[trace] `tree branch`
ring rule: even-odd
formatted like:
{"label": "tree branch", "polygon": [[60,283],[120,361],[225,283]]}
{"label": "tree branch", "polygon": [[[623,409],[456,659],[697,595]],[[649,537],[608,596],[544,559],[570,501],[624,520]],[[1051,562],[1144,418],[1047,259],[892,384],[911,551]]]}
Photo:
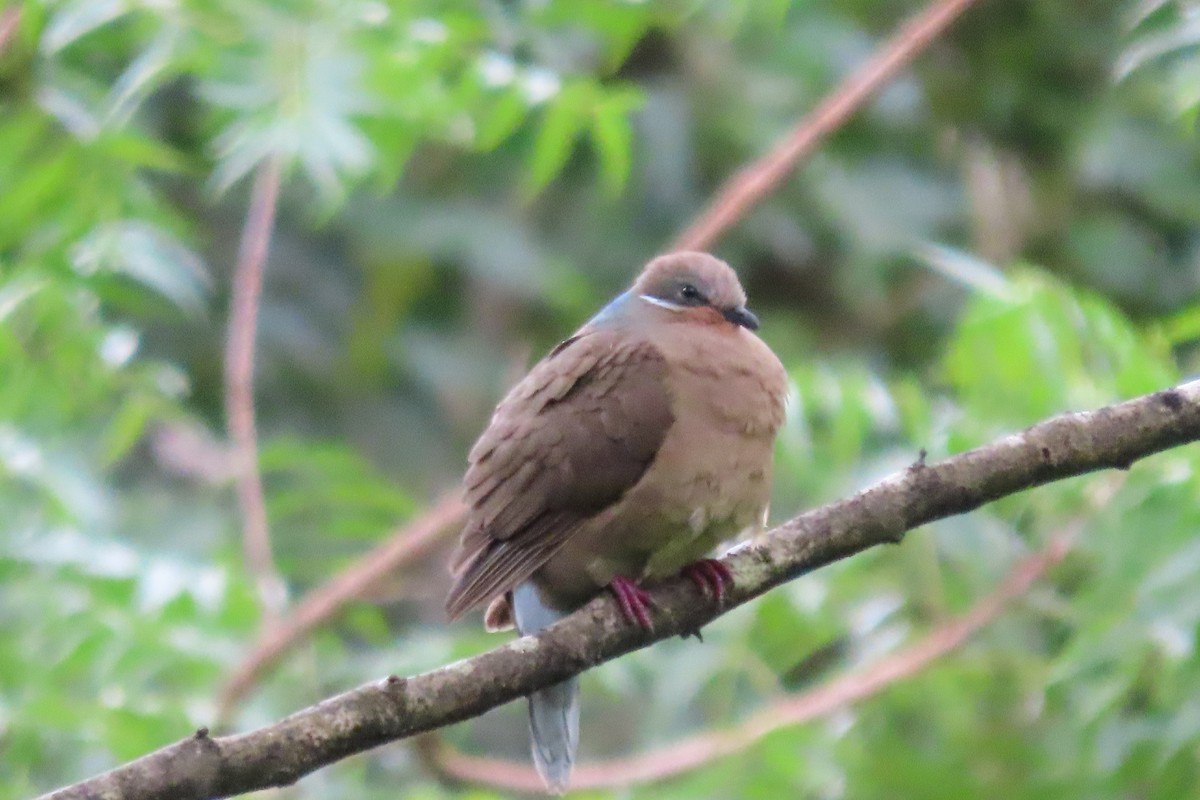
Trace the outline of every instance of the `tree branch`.
{"label": "tree branch", "polygon": [[225,403],[228,431],[233,443],[237,495],[243,522],[243,543],[247,565],[255,579],[265,618],[270,622],[282,609],[286,595],[284,583],[276,568],[273,556],[259,468],[253,390],[255,345],[263,272],[275,217],[282,170],[279,159],[271,158],[261,165],[256,174],[234,275],[230,315],[225,355]]}
{"label": "tree branch", "polygon": [[1059,416],[993,443],[927,466],[923,460],[855,495],[796,516],[758,540],[735,549],[725,559],[735,578],[724,609],[697,602],[693,585],[677,579],[654,588],[653,632],[624,623],[613,601],[605,595],[533,637],[523,637],[475,657],[409,678],[392,677],[358,687],[250,733],[213,738],[204,731],[104,774],[46,796],[55,800],[104,797],[108,800],[201,800],[287,784],[325,765],[376,746],[461,721],[658,640],[699,629],[721,613],[812,570],[880,544],[900,542],[907,531],[934,520],[974,510],[985,503],[1039,485],[1106,468],[1126,469],[1148,455],[1200,439],[1200,381],[1092,411]]}
{"label": "tree branch", "polygon": [[[1060,533],[1043,548],[1018,563],[995,591],[987,596],[966,613],[939,626],[912,645],[863,668],[840,675],[808,691],[769,700],[762,709],[732,729],[705,732],[633,757],[576,765],[570,785],[574,790],[619,788],[667,779],[748,749],[774,731],[818,719],[854,702],[874,696],[894,683],[913,676],[966,642],[968,638],[1001,615],[1007,606],[1022,595],[1069,551],[1073,536]],[[419,738],[417,744],[425,762],[444,776],[502,790],[534,793],[543,791],[544,782],[528,764],[460,753],[431,734]]]}
{"label": "tree branch", "polygon": [[344,606],[361,596],[405,564],[424,555],[438,540],[439,536],[462,517],[464,508],[459,497],[455,494],[440,501],[403,526],[386,540],[329,580],[306,595],[275,626],[263,631],[248,657],[236,669],[223,687],[218,702],[218,718],[224,718],[258,680],[263,672],[272,666],[287,652],[325,622],[337,615]]}
{"label": "tree branch", "polygon": [[[805,692],[770,699],[762,704],[763,708],[732,729],[700,733],[668,745],[630,757],[577,765],[572,775],[571,789],[615,789],[664,780],[702,767],[752,747],[772,732],[816,720],[844,707],[876,695],[894,683],[910,678],[950,653],[999,616],[1067,555],[1096,511],[1105,506],[1124,482],[1124,475],[1102,487],[1091,499],[1091,511],[1075,518],[1039,550],[1018,562],[994,591],[977,602],[970,610],[935,627],[918,641],[871,664],[834,677]],[[535,793],[543,791],[543,781],[529,764],[463,754],[445,743],[435,732],[416,738],[416,748],[426,766],[446,777],[502,790]]]}
{"label": "tree branch", "polygon": [[903,25],[884,46],[876,50],[870,59],[844,80],[766,154],[736,172],[717,191],[713,199],[671,246],[673,250],[706,250],[729,228],[739,221],[751,207],[776,190],[782,181],[830,135],[838,129],[918,54],[925,49],[977,0],[936,0]]}

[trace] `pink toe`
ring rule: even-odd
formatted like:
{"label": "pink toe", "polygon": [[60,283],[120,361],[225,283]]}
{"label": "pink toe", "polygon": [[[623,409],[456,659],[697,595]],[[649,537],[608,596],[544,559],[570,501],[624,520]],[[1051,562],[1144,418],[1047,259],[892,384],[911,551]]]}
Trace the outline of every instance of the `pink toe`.
{"label": "pink toe", "polygon": [[611,582],[609,588],[613,593],[622,612],[627,621],[652,631],[653,627],[649,611],[651,601],[649,593],[629,579],[617,575]]}
{"label": "pink toe", "polygon": [[683,572],[699,589],[703,594],[711,594],[719,605],[723,603],[727,594],[727,590],[734,585],[732,573],[723,562],[713,559],[704,559],[684,567]]}

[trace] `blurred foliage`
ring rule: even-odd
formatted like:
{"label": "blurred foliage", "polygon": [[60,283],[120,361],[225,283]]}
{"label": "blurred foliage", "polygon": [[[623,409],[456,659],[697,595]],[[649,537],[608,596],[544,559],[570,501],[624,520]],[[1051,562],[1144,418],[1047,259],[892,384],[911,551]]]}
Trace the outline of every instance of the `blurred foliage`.
{"label": "blurred foliage", "polygon": [[[248,173],[278,158],[287,177],[263,295],[256,389],[267,497],[278,559],[294,598],[328,578],[457,481],[465,451],[508,382],[614,293],[700,209],[717,184],[773,142],[915,6],[881,0],[435,2],[46,0],[26,3],[0,59],[0,755],[0,800],[23,797],[87,776],[213,723],[219,686],[250,645],[261,620],[244,566],[222,430],[220,363],[229,272],[245,211]],[[981,3],[723,242],[794,381],[792,412],[779,445],[775,518],[845,494],[913,461],[960,451],[1052,415],[1159,389],[1196,370],[1200,332],[1200,153],[1194,133],[1200,71],[1195,4],[1162,0],[1060,2]],[[1085,535],[1066,562],[970,644],[922,674],[824,722],[776,732],[743,755],[622,797],[1185,797],[1200,779],[1200,544],[1200,462],[1189,447],[1137,465],[1101,512],[1093,498],[1114,476],[1088,476],[1018,496],[911,534],[904,547],[875,551],[812,574],[720,619],[699,643],[666,641],[585,677],[583,756],[621,755],[739,720],[775,698],[891,652],[985,595],[1019,558],[1082,519]],[[448,627],[440,612],[447,581],[438,552],[304,644],[238,710],[238,728],[260,724],[370,678],[434,667],[497,643],[472,621]],[[303,781],[296,796],[489,797],[492,793],[439,784],[404,744],[342,762]],[[510,706],[446,733],[462,749],[527,759],[523,709]]]}

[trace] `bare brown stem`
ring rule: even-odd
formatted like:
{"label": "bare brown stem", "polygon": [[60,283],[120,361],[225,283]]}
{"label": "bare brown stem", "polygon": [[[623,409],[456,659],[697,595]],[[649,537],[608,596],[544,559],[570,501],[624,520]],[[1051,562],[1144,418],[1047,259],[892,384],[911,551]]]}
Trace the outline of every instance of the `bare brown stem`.
{"label": "bare brown stem", "polygon": [[293,647],[305,639],[319,626],[334,617],[349,603],[360,597],[397,570],[428,552],[438,541],[440,536],[463,517],[464,508],[458,496],[454,495],[438,502],[400,528],[383,542],[302,598],[289,613],[269,629],[263,631],[247,658],[234,671],[222,690],[218,703],[220,718],[225,718],[268,669]]}
{"label": "bare brown stem", "polygon": [[264,269],[276,213],[282,170],[279,160],[271,159],[261,165],[256,174],[233,279],[232,302],[225,353],[225,402],[228,432],[233,442],[237,497],[242,518],[244,551],[248,569],[254,575],[265,617],[269,624],[285,605],[286,589],[274,563],[261,477],[259,470],[253,387],[256,332]]}
{"label": "bare brown stem", "polygon": [[3,55],[12,37],[16,32],[20,24],[22,8],[19,4],[5,9],[0,14],[0,56]]}
{"label": "bare brown stem", "polygon": [[877,49],[870,59],[843,81],[765,155],[737,171],[719,188],[706,208],[673,243],[673,250],[703,250],[708,248],[729,228],[739,221],[749,209],[777,189],[784,179],[830,135],[839,128],[918,54],[925,49],[977,0],[936,0],[900,28],[885,45]]}

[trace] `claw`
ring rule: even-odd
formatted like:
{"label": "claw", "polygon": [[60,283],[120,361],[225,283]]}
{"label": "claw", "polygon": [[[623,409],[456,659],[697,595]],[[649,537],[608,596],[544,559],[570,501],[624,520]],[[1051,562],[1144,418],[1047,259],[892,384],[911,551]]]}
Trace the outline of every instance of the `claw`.
{"label": "claw", "polygon": [[733,576],[728,567],[721,561],[714,559],[704,559],[685,566],[681,573],[693,581],[703,594],[711,595],[719,606],[723,605],[728,589],[734,586]]}
{"label": "claw", "polygon": [[628,578],[617,576],[610,581],[609,588],[615,597],[624,617],[632,624],[637,624],[649,631],[653,631],[653,626],[649,612],[649,607],[652,603],[650,594]]}

